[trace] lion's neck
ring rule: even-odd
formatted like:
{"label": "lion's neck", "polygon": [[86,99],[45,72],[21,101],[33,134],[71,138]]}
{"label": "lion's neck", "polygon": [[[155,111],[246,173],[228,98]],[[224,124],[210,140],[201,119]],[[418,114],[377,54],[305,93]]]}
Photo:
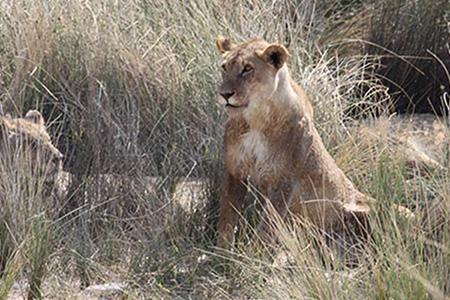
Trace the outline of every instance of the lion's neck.
{"label": "lion's neck", "polygon": [[244,117],[251,129],[259,130],[276,129],[281,126],[285,127],[290,120],[294,120],[303,116],[300,100],[299,102],[299,96],[295,91],[291,84],[291,80],[287,66],[285,66],[278,72],[277,81],[277,86],[273,94],[268,98],[260,101],[249,108],[244,115]]}
{"label": "lion's neck", "polygon": [[296,112],[300,109],[299,105],[298,96],[291,84],[291,78],[287,66],[285,66],[278,72],[278,84],[277,88],[271,98],[267,99],[278,106],[281,110],[286,109],[292,109],[296,111]]}

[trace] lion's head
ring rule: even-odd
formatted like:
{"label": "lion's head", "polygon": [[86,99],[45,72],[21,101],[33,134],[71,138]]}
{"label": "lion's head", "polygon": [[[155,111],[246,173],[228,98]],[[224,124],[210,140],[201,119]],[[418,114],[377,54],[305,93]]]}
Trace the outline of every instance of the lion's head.
{"label": "lion's head", "polygon": [[12,118],[8,116],[0,117],[0,156],[1,176],[9,176],[18,170],[22,170],[25,175],[34,178],[42,178],[45,185],[53,184],[59,174],[62,170],[62,161],[63,155],[52,143],[49,135],[47,131],[43,117],[38,111],[31,110],[22,118]]}
{"label": "lion's head", "polygon": [[287,49],[283,46],[279,44],[271,44],[261,39],[252,40],[248,42],[238,45],[233,44],[228,38],[218,37],[216,41],[216,46],[223,56],[222,69],[223,80],[218,91],[228,113],[232,116],[236,115],[245,111],[249,106],[256,105],[260,102],[270,98],[277,90],[280,74],[289,56]]}

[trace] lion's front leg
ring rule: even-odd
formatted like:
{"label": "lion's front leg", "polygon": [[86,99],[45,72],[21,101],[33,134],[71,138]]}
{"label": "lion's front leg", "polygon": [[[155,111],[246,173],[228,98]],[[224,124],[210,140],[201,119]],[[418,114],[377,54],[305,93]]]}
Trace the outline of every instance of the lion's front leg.
{"label": "lion's front leg", "polygon": [[246,190],[246,186],[238,179],[234,177],[229,173],[225,172],[222,196],[220,202],[220,208],[218,226],[217,247],[226,248],[233,242],[234,236],[234,229],[237,223],[239,215],[238,213],[242,208]]}
{"label": "lion's front leg", "polygon": [[276,238],[274,234],[274,226],[277,219],[284,220],[288,214],[288,210],[290,206],[291,196],[293,190],[293,186],[291,182],[284,182],[275,188],[269,188],[268,193],[268,198],[266,198],[266,203],[259,226],[257,231],[259,236],[260,241],[265,244],[272,244],[275,242]]}

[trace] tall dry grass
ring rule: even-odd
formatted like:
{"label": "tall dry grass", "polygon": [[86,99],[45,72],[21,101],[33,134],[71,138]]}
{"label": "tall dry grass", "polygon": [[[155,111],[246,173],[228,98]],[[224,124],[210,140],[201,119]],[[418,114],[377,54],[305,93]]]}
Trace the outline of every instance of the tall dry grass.
{"label": "tall dry grass", "polygon": [[445,0],[439,0],[435,1],[423,0],[412,1],[408,0],[384,0],[375,2],[374,12],[367,38],[370,43],[368,47],[368,52],[380,56],[380,64],[377,71],[386,86],[390,88],[390,93],[395,101],[395,111],[402,113],[431,113],[443,115],[448,114],[448,109],[442,102],[442,95],[450,92],[450,78],[448,72],[450,68],[449,30],[450,18],[450,3]]}
{"label": "tall dry grass", "polygon": [[[252,298],[382,298],[441,297],[448,292],[448,234],[433,236],[433,230],[416,223],[408,223],[389,208],[391,202],[423,207],[431,195],[448,201],[448,174],[437,174],[429,178],[417,178],[411,183],[400,162],[393,157],[374,160],[369,156],[346,170],[360,188],[378,199],[381,213],[374,216],[374,231],[365,263],[352,271],[338,262],[328,263],[335,255],[323,245],[321,235],[310,231],[293,235],[290,228],[279,226],[283,248],[293,255],[288,266],[274,267],[264,259],[250,254],[240,244],[232,253],[212,255],[217,204],[220,191],[223,111],[216,102],[215,89],[218,79],[217,65],[219,58],[213,42],[218,34],[227,35],[238,41],[257,36],[288,44],[292,55],[289,64],[293,77],[306,88],[316,109],[316,120],[325,144],[345,162],[349,153],[365,155],[364,149],[355,148],[347,154],[338,151],[349,137],[347,112],[356,107],[366,108],[365,115],[382,112],[390,100],[385,88],[373,74],[376,62],[358,50],[352,54],[340,55],[342,41],[353,39],[363,30],[348,30],[357,18],[366,18],[364,13],[358,14],[361,1],[231,1],[93,1],[3,1],[0,6],[0,98],[7,113],[19,115],[31,108],[39,108],[50,122],[49,129],[58,147],[65,155],[65,169],[74,175],[66,196],[60,199],[56,215],[48,214],[47,199],[38,191],[33,199],[8,192],[1,209],[0,240],[3,247],[8,244],[7,264],[0,286],[0,295],[6,295],[14,281],[26,276],[30,280],[32,297],[39,297],[43,281],[52,279],[51,274],[83,287],[118,277],[129,284],[127,292],[131,298],[242,298],[244,294]],[[205,197],[198,197],[193,212],[186,212],[176,200],[173,191],[180,178],[202,178]],[[12,209],[23,226],[14,226],[13,220],[4,216],[10,206],[27,207],[32,204],[34,208],[26,213]],[[149,193],[149,176],[159,176],[151,185],[154,192]],[[243,235],[252,232],[244,222],[241,226]],[[407,193],[410,183],[418,192]],[[60,288],[57,297],[67,297]],[[2,181],[10,175],[3,173]]]}

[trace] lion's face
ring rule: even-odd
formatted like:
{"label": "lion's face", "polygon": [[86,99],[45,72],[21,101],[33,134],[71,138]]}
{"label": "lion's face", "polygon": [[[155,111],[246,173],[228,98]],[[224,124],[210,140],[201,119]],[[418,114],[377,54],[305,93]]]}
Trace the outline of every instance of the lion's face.
{"label": "lion's face", "polygon": [[239,45],[234,45],[227,39],[220,37],[216,40],[216,44],[223,57],[222,64],[221,62],[223,80],[219,88],[220,101],[223,103],[228,113],[232,116],[238,115],[250,107],[255,105],[271,97],[277,89],[278,83],[278,73],[285,63],[288,57],[288,52],[284,46],[277,44],[270,44],[263,40],[255,40]]}
{"label": "lion's face", "polygon": [[19,169],[24,170],[28,175],[34,178],[43,178],[46,185],[52,185],[62,170],[62,160],[63,156],[59,150],[53,145],[46,129],[42,115],[38,112],[33,110],[28,112],[24,118],[19,118],[15,119],[8,117],[0,117],[0,164],[2,164],[2,169],[0,172],[8,172]]}

